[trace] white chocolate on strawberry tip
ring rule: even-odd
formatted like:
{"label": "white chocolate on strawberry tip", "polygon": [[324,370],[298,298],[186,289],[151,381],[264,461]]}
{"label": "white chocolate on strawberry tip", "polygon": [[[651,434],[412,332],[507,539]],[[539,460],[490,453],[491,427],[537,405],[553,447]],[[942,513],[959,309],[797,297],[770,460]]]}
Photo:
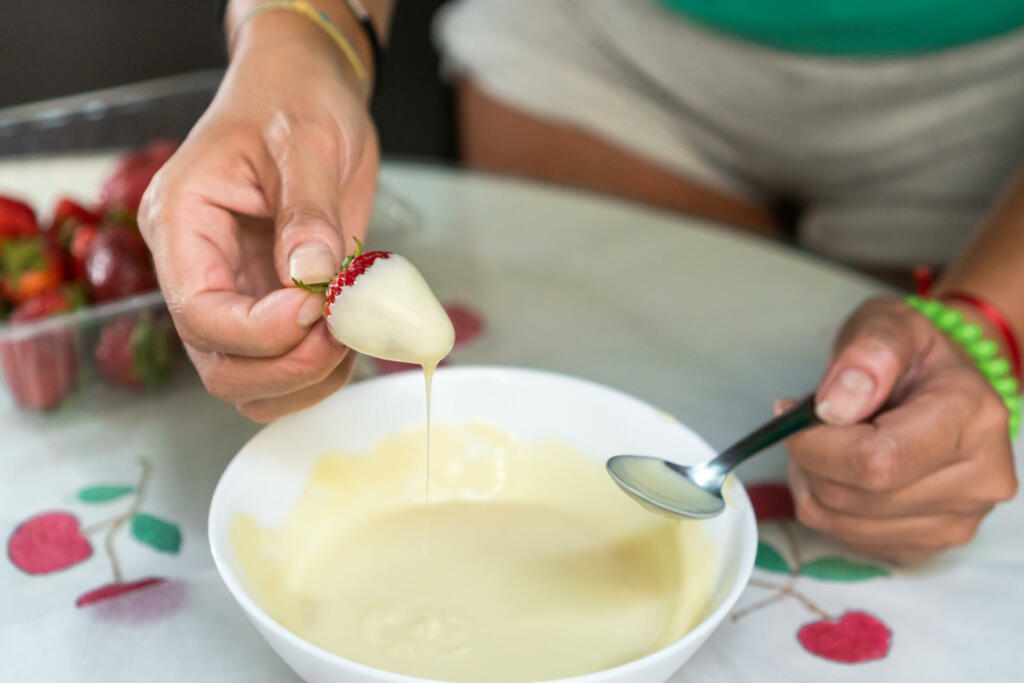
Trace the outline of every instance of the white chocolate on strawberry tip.
{"label": "white chocolate on strawberry tip", "polygon": [[331,305],[327,320],[328,328],[335,337],[351,349],[381,359],[418,364],[428,368],[433,367],[451,351],[454,343],[454,328],[448,316],[419,271],[405,257],[392,253],[385,258],[377,259],[349,285],[342,290]]}

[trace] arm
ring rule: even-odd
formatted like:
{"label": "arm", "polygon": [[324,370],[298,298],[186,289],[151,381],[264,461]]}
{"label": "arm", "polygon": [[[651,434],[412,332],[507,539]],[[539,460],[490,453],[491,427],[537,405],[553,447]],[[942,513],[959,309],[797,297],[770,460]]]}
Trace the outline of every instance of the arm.
{"label": "arm", "polygon": [[[265,11],[239,24],[254,0],[231,0],[225,20],[232,39],[230,64],[216,96],[172,159],[161,169],[146,192],[139,214],[140,228],[153,254],[159,280],[179,334],[207,389],[254,420],[266,421],[317,402],[347,382],[356,356],[334,341],[322,322],[323,297],[292,286],[291,280],[322,281],[336,273],[346,253],[365,235],[374,196],[379,155],[375,130],[366,107],[367,96],[350,63],[330,36],[311,19],[290,11]],[[345,3],[338,0],[313,0],[312,4],[326,11],[370,66],[369,43]],[[387,27],[389,1],[370,2],[382,27]]]}
{"label": "arm", "polygon": [[[965,291],[976,295],[994,305],[1003,315],[1018,340],[1024,340],[1024,172],[1021,172],[993,213],[980,230],[962,257],[943,277],[936,287],[935,296],[941,296],[944,292]],[[991,327],[988,320],[969,307],[961,307],[965,315],[982,324],[990,338],[1003,341],[999,332]]]}

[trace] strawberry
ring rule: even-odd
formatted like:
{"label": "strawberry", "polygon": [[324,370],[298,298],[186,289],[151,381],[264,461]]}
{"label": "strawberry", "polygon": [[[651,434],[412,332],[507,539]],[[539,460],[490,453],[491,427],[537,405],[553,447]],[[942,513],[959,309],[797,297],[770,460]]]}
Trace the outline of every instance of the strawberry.
{"label": "strawberry", "polygon": [[0,245],[0,291],[11,303],[20,304],[35,296],[60,286],[63,281],[63,259],[61,253],[53,247],[43,237],[21,238],[8,239]]}
{"label": "strawberry", "polygon": [[124,226],[108,225],[99,229],[96,235],[89,240],[84,260],[84,269],[91,296],[97,302],[108,301],[156,289],[157,283],[147,246],[136,229]]}
{"label": "strawberry", "polygon": [[116,385],[131,388],[160,385],[168,381],[174,369],[177,359],[175,338],[170,320],[165,316],[154,317],[150,311],[145,311],[137,316],[133,315],[122,317],[109,324],[102,330],[94,354],[97,367],[105,379]]}
{"label": "strawberry", "polygon": [[346,259],[341,270],[331,282],[308,285],[294,279],[295,284],[310,291],[325,292],[324,312],[329,330],[341,342],[355,350],[381,359],[435,366],[451,349],[454,343],[454,331],[451,321],[418,270],[406,259],[398,254],[382,251],[362,252],[362,245],[357,241],[357,250]]}
{"label": "strawberry", "polygon": [[20,201],[6,197],[0,196],[0,244],[8,238],[17,237],[31,237],[39,234],[39,228],[34,211],[30,206]]}
{"label": "strawberry", "polygon": [[100,231],[96,224],[84,223],[76,226],[72,232],[67,248],[69,257],[70,277],[76,280],[87,280],[85,263],[89,248]]}
{"label": "strawberry", "polygon": [[122,157],[114,171],[105,181],[100,191],[100,203],[106,211],[136,213],[143,194],[155,174],[177,149],[178,143],[172,140],[157,140],[142,148],[133,151]]}
{"label": "strawberry", "polygon": [[[56,406],[73,387],[78,371],[73,337],[69,326],[60,328],[34,333],[22,339],[0,343],[0,359],[8,385],[15,399],[25,408],[40,411]],[[26,301],[11,312],[10,321],[12,328],[75,309],[85,303],[82,294],[75,286],[47,291]]]}
{"label": "strawberry", "polygon": [[58,200],[53,210],[53,217],[48,233],[52,244],[63,249],[67,249],[72,239],[73,234],[79,225],[86,224],[97,224],[102,219],[100,214],[66,197]]}

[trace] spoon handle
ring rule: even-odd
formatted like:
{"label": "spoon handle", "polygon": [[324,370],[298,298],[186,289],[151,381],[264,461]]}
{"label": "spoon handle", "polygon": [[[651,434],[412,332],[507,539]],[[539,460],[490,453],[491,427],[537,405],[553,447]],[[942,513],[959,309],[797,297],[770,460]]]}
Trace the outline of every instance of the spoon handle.
{"label": "spoon handle", "polygon": [[820,423],[815,412],[815,403],[813,394],[765,424],[722,452],[707,464],[720,472],[722,477],[748,458],[801,430]]}

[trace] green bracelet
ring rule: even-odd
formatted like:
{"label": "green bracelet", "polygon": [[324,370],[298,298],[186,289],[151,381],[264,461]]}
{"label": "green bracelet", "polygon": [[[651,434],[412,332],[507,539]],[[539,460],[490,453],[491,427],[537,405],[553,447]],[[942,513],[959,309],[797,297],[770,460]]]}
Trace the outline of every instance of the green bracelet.
{"label": "green bracelet", "polygon": [[1021,427],[1021,411],[1022,401],[1017,380],[1011,373],[1011,366],[1007,359],[997,355],[999,347],[996,341],[983,337],[981,327],[974,323],[966,322],[959,311],[948,308],[938,301],[913,295],[906,298],[906,303],[930,319],[947,336],[962,346],[974,360],[979,370],[989,381],[994,389],[1001,397],[1009,412],[1009,428],[1011,440],[1016,437]]}

